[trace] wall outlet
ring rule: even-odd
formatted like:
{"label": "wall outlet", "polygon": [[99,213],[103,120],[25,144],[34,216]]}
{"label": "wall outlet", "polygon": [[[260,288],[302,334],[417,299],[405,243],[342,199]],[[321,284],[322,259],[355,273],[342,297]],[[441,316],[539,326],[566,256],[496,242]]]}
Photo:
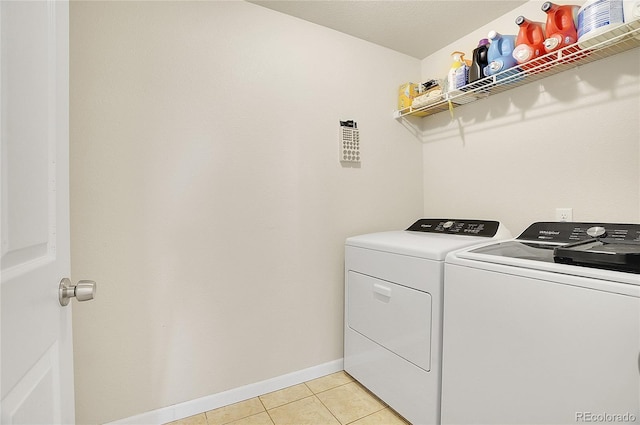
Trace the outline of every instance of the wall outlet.
{"label": "wall outlet", "polygon": [[573,221],[573,213],[572,208],[556,208],[556,221],[564,222],[568,222]]}

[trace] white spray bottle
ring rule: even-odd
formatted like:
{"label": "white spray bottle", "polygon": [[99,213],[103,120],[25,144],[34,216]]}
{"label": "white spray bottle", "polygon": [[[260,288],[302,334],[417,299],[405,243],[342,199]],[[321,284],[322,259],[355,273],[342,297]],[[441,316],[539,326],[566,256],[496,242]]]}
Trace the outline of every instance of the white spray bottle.
{"label": "white spray bottle", "polygon": [[464,86],[468,83],[469,66],[471,65],[471,61],[465,60],[463,52],[455,51],[451,55],[453,62],[448,74],[448,91],[451,92],[456,90]]}

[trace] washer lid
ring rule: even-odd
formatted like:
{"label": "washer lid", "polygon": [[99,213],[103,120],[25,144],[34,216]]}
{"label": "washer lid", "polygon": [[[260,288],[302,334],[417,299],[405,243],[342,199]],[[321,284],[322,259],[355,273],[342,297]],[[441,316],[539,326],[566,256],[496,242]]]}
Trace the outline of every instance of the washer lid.
{"label": "washer lid", "polygon": [[640,273],[640,224],[601,223],[561,222],[538,222],[532,224],[515,240],[502,242],[492,245],[474,248],[472,252],[494,256],[551,263],[556,262]]}
{"label": "washer lid", "polygon": [[616,239],[608,238],[601,239],[592,239],[554,248],[554,260],[559,263],[572,264],[614,270],[631,272],[640,274],[640,241],[620,241]]}
{"label": "washer lid", "polygon": [[[640,241],[640,224],[564,222],[537,222],[529,226],[518,238],[496,243],[488,243],[464,249],[450,254],[447,258],[447,263],[487,269],[496,271],[505,266],[504,271],[516,275],[529,273],[528,269],[556,273],[562,276],[570,275],[636,285],[640,286],[640,280],[637,269],[639,260],[637,256],[629,254],[629,246],[634,250]],[[599,248],[603,242],[612,244],[615,249],[608,252]],[[604,258],[610,255],[615,264],[604,264]],[[613,254],[614,250],[626,252],[622,256]],[[573,247],[579,247],[578,251],[568,254]]]}

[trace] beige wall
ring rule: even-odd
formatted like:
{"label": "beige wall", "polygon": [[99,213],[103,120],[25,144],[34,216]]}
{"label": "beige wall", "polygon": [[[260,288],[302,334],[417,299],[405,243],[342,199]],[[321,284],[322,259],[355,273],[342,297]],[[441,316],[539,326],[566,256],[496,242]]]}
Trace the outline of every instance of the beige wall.
{"label": "beige wall", "polygon": [[[423,130],[424,212],[425,216],[454,216],[496,218],[506,223],[513,234],[518,234],[534,221],[554,221],[556,207],[572,207],[575,221],[640,222],[640,63],[638,49],[596,62],[591,63],[513,90],[455,109],[455,120],[446,113],[422,120],[419,124]],[[515,11],[472,33],[422,61],[422,77],[426,79],[445,75],[450,64],[449,54],[456,50],[468,51],[469,58],[479,39],[493,29],[504,34],[515,34],[518,28],[513,21],[520,13],[532,20],[544,20],[544,13],[539,9],[543,1],[532,1]]]}
{"label": "beige wall", "polygon": [[[391,116],[399,82],[419,79],[420,61],[309,23],[243,2],[71,2],[71,152],[72,272],[74,279],[91,278],[99,282],[96,301],[74,305],[75,373],[78,423],[102,423],[205,396],[342,358],[343,242],[348,235],[404,227],[423,213],[421,143]],[[355,119],[361,128],[362,168],[343,168],[338,161],[338,120]]]}
{"label": "beige wall", "polygon": [[[348,235],[404,227],[419,215],[500,219],[516,234],[533,221],[553,220],[555,207],[573,207],[575,220],[640,221],[640,73],[636,50],[456,109],[453,122],[447,113],[428,118],[396,122],[390,117],[400,82],[445,76],[451,50],[471,51],[490,28],[509,32],[518,13],[542,20],[536,1],[421,61],[243,2],[71,2],[71,157],[72,271],[74,279],[91,278],[100,282],[95,302],[74,305],[77,423],[105,422],[216,393],[334,360],[342,357],[343,241]],[[362,168],[342,168],[337,160],[337,132],[340,119],[356,119],[361,129],[363,159]]]}

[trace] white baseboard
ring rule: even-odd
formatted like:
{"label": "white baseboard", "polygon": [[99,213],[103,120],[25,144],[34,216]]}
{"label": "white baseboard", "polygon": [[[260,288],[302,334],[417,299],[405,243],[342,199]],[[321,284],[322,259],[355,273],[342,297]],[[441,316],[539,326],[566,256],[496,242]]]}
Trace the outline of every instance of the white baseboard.
{"label": "white baseboard", "polygon": [[343,359],[336,360],[294,372],[208,396],[147,412],[112,422],[106,425],[122,425],[126,424],[135,425],[160,425],[238,402],[314,379],[343,370]]}

